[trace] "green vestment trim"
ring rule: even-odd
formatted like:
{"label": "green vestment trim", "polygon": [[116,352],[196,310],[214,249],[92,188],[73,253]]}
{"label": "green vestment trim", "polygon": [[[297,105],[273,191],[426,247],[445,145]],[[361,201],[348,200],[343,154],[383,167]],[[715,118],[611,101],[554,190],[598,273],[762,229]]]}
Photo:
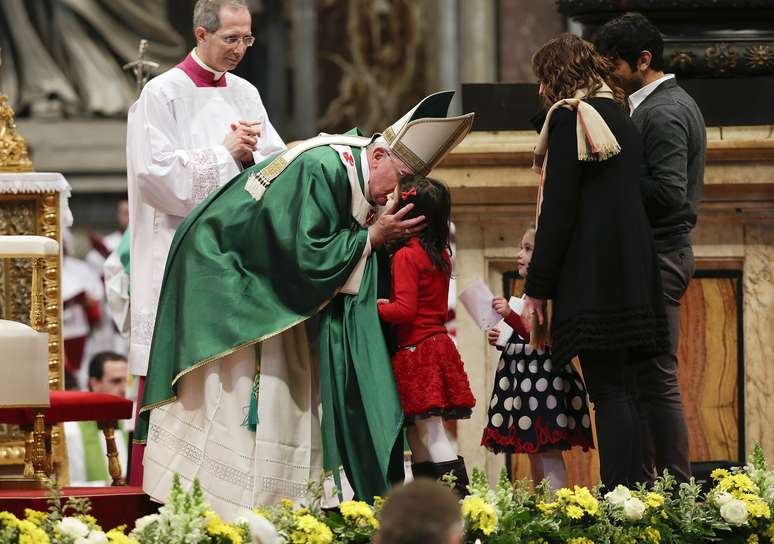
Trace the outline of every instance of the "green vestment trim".
{"label": "green vestment trim", "polygon": [[101,432],[98,428],[96,421],[82,421],[78,423],[81,435],[85,459],[86,481],[109,481],[109,475],[106,457],[102,450],[100,443],[100,436]]}

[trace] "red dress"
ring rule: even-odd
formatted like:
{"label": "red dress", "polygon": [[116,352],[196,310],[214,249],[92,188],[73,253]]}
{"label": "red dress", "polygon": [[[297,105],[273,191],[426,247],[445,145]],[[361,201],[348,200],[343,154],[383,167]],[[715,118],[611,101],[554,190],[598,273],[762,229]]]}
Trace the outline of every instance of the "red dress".
{"label": "red dress", "polygon": [[418,418],[441,416],[447,419],[469,418],[475,402],[460,356],[445,327],[448,309],[449,277],[442,271],[435,268],[417,238],[412,238],[392,257],[392,291],[389,303],[377,305],[381,321],[391,324],[397,350],[392,362],[395,377],[405,416],[408,422]]}

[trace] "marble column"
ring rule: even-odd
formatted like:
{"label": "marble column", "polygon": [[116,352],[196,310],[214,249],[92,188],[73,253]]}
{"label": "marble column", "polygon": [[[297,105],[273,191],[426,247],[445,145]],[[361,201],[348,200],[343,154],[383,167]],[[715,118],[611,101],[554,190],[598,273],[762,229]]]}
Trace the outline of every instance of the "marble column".
{"label": "marble column", "polygon": [[458,91],[450,107],[450,114],[457,114],[461,113],[460,78],[460,56],[459,41],[460,37],[459,20],[459,0],[428,0],[423,3],[424,17],[425,21],[433,21],[427,27],[428,38],[427,43],[427,62],[426,67],[428,92],[453,89]]}
{"label": "marble column", "polygon": [[292,26],[292,37],[291,58],[294,71],[293,108],[294,115],[293,132],[295,138],[306,139],[315,136],[317,132],[318,109],[317,44],[317,9],[315,0],[294,0],[291,14]]}
{"label": "marble column", "polygon": [[461,82],[466,83],[492,83],[498,80],[496,43],[497,35],[496,1],[492,0],[465,0],[459,3],[461,72]]}

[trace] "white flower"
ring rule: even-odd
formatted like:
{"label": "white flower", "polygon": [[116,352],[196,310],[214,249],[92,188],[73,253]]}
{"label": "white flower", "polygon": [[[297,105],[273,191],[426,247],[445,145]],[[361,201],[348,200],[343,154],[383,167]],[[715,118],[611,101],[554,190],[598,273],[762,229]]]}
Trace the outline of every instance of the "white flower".
{"label": "white flower", "polygon": [[748,512],[746,504],[741,500],[732,498],[720,507],[720,514],[729,524],[738,526],[745,525],[748,519]]}
{"label": "white flower", "polygon": [[135,530],[139,532],[145,529],[150,524],[159,520],[159,514],[151,514],[143,517],[139,518],[135,521]]}
{"label": "white flower", "polygon": [[242,511],[235,521],[239,524],[245,524],[249,529],[252,539],[255,544],[277,544],[279,541],[279,536],[273,524],[263,516],[251,511]]}
{"label": "white flower", "polygon": [[77,518],[71,517],[64,517],[59,523],[59,530],[63,535],[71,537],[74,539],[85,538],[89,533],[89,529],[87,525]]}
{"label": "white flower", "polygon": [[630,497],[624,502],[623,507],[624,514],[627,519],[634,521],[642,519],[646,508],[645,504],[639,499],[635,497]]}
{"label": "white flower", "polygon": [[717,507],[721,507],[728,502],[734,498],[730,493],[726,492],[720,492],[714,497],[714,502]]}
{"label": "white flower", "polygon": [[108,539],[105,533],[101,531],[96,530],[92,530],[87,537],[76,538],[73,544],[108,544]]}
{"label": "white flower", "polygon": [[626,487],[622,485],[618,485],[613,491],[609,492],[605,495],[605,499],[614,506],[623,506],[626,501],[631,498],[631,494],[630,490]]}

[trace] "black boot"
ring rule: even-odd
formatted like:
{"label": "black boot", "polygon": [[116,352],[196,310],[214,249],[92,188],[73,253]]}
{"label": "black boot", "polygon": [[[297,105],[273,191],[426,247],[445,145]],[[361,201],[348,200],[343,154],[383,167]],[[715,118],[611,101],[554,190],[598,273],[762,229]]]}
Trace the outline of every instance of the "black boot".
{"label": "black boot", "polygon": [[412,463],[412,472],[414,479],[422,478],[426,478],[435,479],[436,475],[433,464],[429,461],[425,461],[427,462]]}
{"label": "black boot", "polygon": [[456,478],[454,486],[454,490],[461,499],[468,495],[467,485],[470,484],[463,457],[458,456],[457,460],[432,464],[436,479],[441,480],[443,476],[450,473]]}

